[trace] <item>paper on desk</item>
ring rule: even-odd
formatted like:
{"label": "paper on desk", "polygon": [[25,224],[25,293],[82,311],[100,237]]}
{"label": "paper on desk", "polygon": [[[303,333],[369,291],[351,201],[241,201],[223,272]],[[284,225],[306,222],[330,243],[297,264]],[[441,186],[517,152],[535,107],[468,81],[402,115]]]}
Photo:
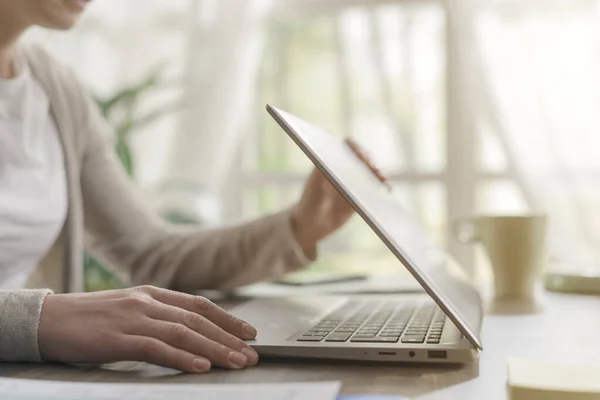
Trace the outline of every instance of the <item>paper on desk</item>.
{"label": "paper on desk", "polygon": [[600,366],[594,365],[571,365],[512,358],[508,362],[508,380],[511,400],[541,399],[548,400],[563,399],[567,398],[571,400],[586,399],[600,399]]}
{"label": "paper on desk", "polygon": [[234,400],[249,399],[272,400],[335,400],[341,385],[337,382],[271,384],[254,384],[206,385],[184,384],[158,384],[94,383],[78,383],[4,378],[0,378],[0,399],[5,400],[160,400],[168,399],[187,400]]}

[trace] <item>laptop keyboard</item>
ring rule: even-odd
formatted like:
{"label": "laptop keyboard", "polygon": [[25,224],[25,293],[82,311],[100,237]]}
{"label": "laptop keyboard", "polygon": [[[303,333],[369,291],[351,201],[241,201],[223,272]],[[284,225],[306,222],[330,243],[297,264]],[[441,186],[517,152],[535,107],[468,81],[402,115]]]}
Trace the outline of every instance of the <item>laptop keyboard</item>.
{"label": "laptop keyboard", "polygon": [[303,342],[352,342],[375,343],[400,343],[419,344],[423,343],[434,344],[439,344],[446,319],[445,313],[434,303],[417,304],[402,302],[371,302],[349,302],[333,312],[309,329],[301,333],[296,340]]}

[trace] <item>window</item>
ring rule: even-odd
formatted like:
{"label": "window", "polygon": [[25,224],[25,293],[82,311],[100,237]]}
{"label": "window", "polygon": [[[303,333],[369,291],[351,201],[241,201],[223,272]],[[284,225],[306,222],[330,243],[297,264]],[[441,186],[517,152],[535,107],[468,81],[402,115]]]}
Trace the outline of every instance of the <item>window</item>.
{"label": "window", "polygon": [[[313,165],[263,110],[267,102],[292,111],[338,135],[352,135],[377,161],[390,177],[399,200],[423,220],[438,240],[444,244],[447,227],[446,209],[447,185],[446,179],[445,74],[444,12],[440,4],[407,5],[396,2],[381,5],[340,7],[326,12],[315,12],[309,8],[304,14],[279,14],[270,22],[259,84],[254,133],[244,145],[238,213],[244,217],[253,217],[287,206],[298,199],[304,181]],[[385,247],[357,216],[347,227],[327,241],[315,268],[340,268],[363,271],[395,272],[397,268]]]}
{"label": "window", "polygon": [[[510,177],[506,160],[492,133],[479,128],[480,136],[465,134],[450,114],[457,112],[450,99],[461,97],[461,75],[452,71],[457,43],[452,43],[444,2],[387,1],[361,5],[355,2],[313,2],[303,8],[304,13],[279,13],[270,21],[256,104],[255,130],[243,146],[238,190],[240,201],[231,208],[241,217],[249,218],[280,209],[296,201],[312,165],[264,111],[264,105],[268,102],[293,112],[337,135],[355,137],[375,159],[392,180],[399,201],[416,215],[439,243],[446,246],[468,269],[473,267],[473,250],[452,240],[450,227],[453,220],[480,211],[514,211],[527,207],[518,188]],[[324,244],[315,269],[339,269],[385,273],[400,272],[391,254],[360,218],[356,217],[350,224]],[[479,253],[475,259],[481,263],[485,259]]]}

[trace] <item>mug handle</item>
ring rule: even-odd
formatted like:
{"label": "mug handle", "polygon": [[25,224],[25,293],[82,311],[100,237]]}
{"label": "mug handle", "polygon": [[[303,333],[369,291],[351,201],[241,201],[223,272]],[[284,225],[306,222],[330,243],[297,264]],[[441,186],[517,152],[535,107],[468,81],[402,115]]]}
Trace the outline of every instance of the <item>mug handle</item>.
{"label": "mug handle", "polygon": [[481,240],[479,226],[477,219],[469,218],[463,218],[465,219],[460,219],[454,222],[453,227],[453,233],[455,237],[460,243],[464,244],[468,244],[478,242]]}

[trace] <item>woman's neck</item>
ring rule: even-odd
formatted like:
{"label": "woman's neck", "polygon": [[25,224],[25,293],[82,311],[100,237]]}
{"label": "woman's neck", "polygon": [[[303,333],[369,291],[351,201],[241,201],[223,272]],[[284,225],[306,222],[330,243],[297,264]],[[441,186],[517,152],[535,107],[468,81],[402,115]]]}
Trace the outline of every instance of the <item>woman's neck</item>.
{"label": "woman's neck", "polygon": [[18,22],[14,19],[11,20],[10,16],[0,13],[0,78],[8,79],[13,78],[15,74],[13,61],[15,46],[20,36],[24,33],[27,28],[27,26]]}

